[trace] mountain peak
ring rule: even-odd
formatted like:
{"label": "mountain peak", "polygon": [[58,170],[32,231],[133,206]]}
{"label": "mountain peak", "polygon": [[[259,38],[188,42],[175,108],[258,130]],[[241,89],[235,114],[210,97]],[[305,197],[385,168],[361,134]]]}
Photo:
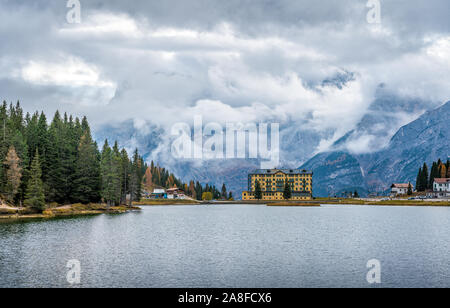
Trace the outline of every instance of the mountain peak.
{"label": "mountain peak", "polygon": [[[336,193],[364,187],[365,192],[380,192],[386,190],[394,182],[405,183],[410,182],[414,184],[419,168],[425,163],[430,163],[439,159],[448,159],[450,152],[450,101],[435,109],[427,112],[414,121],[400,128],[385,149],[370,154],[350,155],[344,156],[342,151],[323,153],[317,155],[300,168],[308,168],[314,170],[314,191],[316,196],[327,196],[331,192]],[[329,165],[330,158],[343,158],[341,163]]]}

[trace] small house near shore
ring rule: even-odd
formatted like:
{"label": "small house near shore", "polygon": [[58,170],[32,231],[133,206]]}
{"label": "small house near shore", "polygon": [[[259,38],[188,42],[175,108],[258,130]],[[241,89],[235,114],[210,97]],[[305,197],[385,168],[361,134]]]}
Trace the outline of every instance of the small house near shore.
{"label": "small house near shore", "polygon": [[172,189],[167,189],[167,199],[186,199],[186,196],[184,191],[178,188],[170,188]]}
{"label": "small house near shore", "polygon": [[399,196],[402,195],[406,195],[410,186],[413,187],[410,183],[393,183],[391,187],[391,191],[390,196],[393,197]]}
{"label": "small house near shore", "polygon": [[167,194],[165,189],[163,188],[155,188],[151,194],[150,197],[152,199],[167,199]]}
{"label": "small house near shore", "polygon": [[428,193],[428,197],[431,198],[439,198],[441,199],[450,198],[450,178],[435,178],[433,184],[433,191]]}
{"label": "small house near shore", "polygon": [[153,191],[150,195],[150,199],[188,199],[184,191],[178,188],[172,188],[168,189],[162,188],[157,188],[153,190]]}

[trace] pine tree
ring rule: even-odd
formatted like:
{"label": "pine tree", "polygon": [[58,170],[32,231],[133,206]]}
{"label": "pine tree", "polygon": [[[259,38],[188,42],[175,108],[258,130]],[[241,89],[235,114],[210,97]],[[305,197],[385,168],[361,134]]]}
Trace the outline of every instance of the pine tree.
{"label": "pine tree", "polygon": [[228,200],[231,201],[233,201],[234,197],[233,199],[233,192],[230,191],[228,196]]}
{"label": "pine tree", "polygon": [[74,187],[72,195],[72,201],[76,203],[78,202],[86,204],[91,203],[95,203],[100,201],[100,186],[101,182],[100,165],[98,158],[97,149],[88,131],[87,130],[81,138],[80,144],[78,148],[78,156],[76,162],[75,174],[73,183]]}
{"label": "pine tree", "polygon": [[419,168],[419,170],[416,181],[416,189],[419,193],[420,192],[424,191],[423,186],[423,179],[422,168]]}
{"label": "pine tree", "polygon": [[289,183],[286,183],[284,189],[283,196],[285,200],[287,200],[291,199],[292,195],[291,186],[290,187]]}
{"label": "pine tree", "polygon": [[411,183],[409,183],[408,188],[407,195],[410,196],[413,194],[413,191]]}
{"label": "pine tree", "polygon": [[81,123],[81,128],[83,136],[85,134],[91,134],[91,132],[89,124],[86,116],[84,116]]}
{"label": "pine tree", "polygon": [[[42,178],[44,182],[48,177],[49,170],[53,167],[51,166],[52,162],[48,158],[49,152],[52,152],[49,148],[49,136],[47,120],[46,115],[42,112],[40,116],[38,121],[36,134],[37,138],[37,142],[35,147],[29,149],[30,153],[30,157],[32,157],[37,149],[39,150],[39,154],[42,170]],[[30,142],[30,139],[27,141]]]}
{"label": "pine tree", "polygon": [[56,202],[60,204],[66,203],[68,195],[68,187],[73,176],[70,172],[69,166],[70,160],[68,150],[68,142],[65,130],[65,124],[61,118],[60,113],[57,111],[50,126],[49,133],[49,151],[47,156],[48,170],[46,185],[47,190],[46,194],[49,202]]}
{"label": "pine tree", "polygon": [[438,163],[434,162],[433,163],[432,168],[430,174],[428,185],[428,189],[432,189],[435,178],[439,178],[440,176],[439,171],[439,167],[440,159]]}
{"label": "pine tree", "polygon": [[31,117],[28,113],[26,119],[26,125],[25,136],[28,148],[28,156],[30,157],[34,157],[34,155],[39,146],[38,144],[40,137],[39,139],[38,132],[38,127],[39,115],[36,111]]}
{"label": "pine tree", "polygon": [[428,167],[426,163],[425,162],[422,168],[422,176],[423,190],[424,192],[427,188],[428,190]]}
{"label": "pine tree", "polygon": [[[222,194],[221,193],[217,188],[216,186],[213,186],[213,195],[215,200],[220,199],[222,198]],[[225,198],[224,198],[225,200],[227,195],[225,193]]]}
{"label": "pine tree", "polygon": [[68,116],[65,112],[64,118],[63,137],[64,135],[63,150],[64,155],[62,161],[64,168],[65,173],[64,176],[64,185],[63,189],[64,197],[65,202],[70,202],[74,187],[73,183],[75,179],[76,173],[76,164],[79,145],[80,145],[81,131],[76,128],[72,116]]}
{"label": "pine tree", "polygon": [[255,186],[255,199],[257,200],[261,200],[263,198],[262,193],[261,186],[259,181],[256,181]]}
{"label": "pine tree", "polygon": [[108,143],[108,140],[105,140],[105,142],[103,148],[101,152],[101,180],[102,178],[101,194],[103,201],[107,203],[109,206],[109,202],[111,198],[110,187],[109,182],[111,181],[109,173],[110,173],[111,155],[111,150]]}
{"label": "pine tree", "polygon": [[203,189],[199,182],[197,180],[196,185],[196,196],[197,200],[201,200],[203,191]]}
{"label": "pine tree", "polygon": [[23,168],[20,166],[21,162],[13,145],[9,149],[9,150],[5,159],[4,164],[6,168],[6,188],[5,190],[7,198],[10,202],[13,202],[16,195],[19,191],[19,189],[21,182]]}
{"label": "pine tree", "polygon": [[26,188],[26,184],[29,178],[29,167],[30,163],[28,151],[28,146],[26,141],[21,132],[17,130],[12,140],[12,145],[15,149],[20,161],[19,165],[22,171],[21,184],[20,184],[17,198],[19,203],[21,204],[23,200]]}
{"label": "pine tree", "polygon": [[108,141],[106,140],[102,151],[101,158],[101,169],[102,187],[101,194],[103,199],[106,203],[108,207],[113,206],[119,203],[120,197],[117,192],[117,187],[120,187],[120,170],[113,154],[112,150],[109,146]]}
{"label": "pine tree", "polygon": [[74,130],[75,140],[81,140],[81,137],[85,135],[86,134],[91,134],[89,126],[87,130],[83,130],[82,126],[78,117],[76,117],[75,120],[73,130]]}
{"label": "pine tree", "polygon": [[39,159],[39,153],[36,149],[36,153],[32,163],[30,172],[31,176],[28,182],[25,198],[25,206],[33,208],[42,211],[46,208],[44,190],[43,183],[41,178],[42,176],[42,172]]}
{"label": "pine tree", "polygon": [[[10,145],[9,139],[10,137],[8,125],[7,125],[9,121],[7,109],[7,105],[6,101],[2,101],[4,102],[0,108],[0,126],[1,130],[0,141],[0,157],[3,158],[7,155]],[[5,192],[7,179],[6,174],[6,170],[1,165],[0,172],[0,186],[3,192],[4,190]]]}
{"label": "pine tree", "polygon": [[222,187],[221,194],[222,199],[225,199],[226,201],[227,197],[227,189],[225,183],[224,183]]}
{"label": "pine tree", "polygon": [[121,154],[121,171],[122,185],[121,198],[121,202],[122,204],[126,204],[127,199],[127,195],[129,192],[130,176],[130,172],[131,168],[129,159],[128,154],[125,149],[122,149]]}
{"label": "pine tree", "polygon": [[[142,191],[141,182],[142,184],[141,163],[140,159],[137,148],[134,153],[133,160],[131,168],[130,187],[131,197],[131,201],[140,201],[140,200],[142,196]],[[168,179],[165,179],[166,184]]]}
{"label": "pine tree", "polygon": [[20,131],[23,135],[25,129],[23,117],[23,111],[20,105],[20,102],[16,102],[16,106],[10,105],[9,116],[9,126],[11,131],[15,133]]}
{"label": "pine tree", "polygon": [[116,176],[116,178],[114,182],[114,193],[115,205],[119,205],[121,200],[122,194],[123,185],[122,166],[122,158],[117,141],[116,141],[113,147],[112,152],[112,167],[114,172]]}

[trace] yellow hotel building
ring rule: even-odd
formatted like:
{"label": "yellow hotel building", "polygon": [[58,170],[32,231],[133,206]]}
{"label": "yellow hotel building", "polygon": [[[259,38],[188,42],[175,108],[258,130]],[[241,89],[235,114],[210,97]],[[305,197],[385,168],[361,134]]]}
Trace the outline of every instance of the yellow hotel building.
{"label": "yellow hotel building", "polygon": [[273,201],[280,200],[284,200],[283,193],[286,181],[291,185],[292,196],[291,200],[312,200],[312,181],[313,173],[305,170],[287,169],[261,169],[253,172],[248,175],[248,191],[244,191],[242,194],[242,200],[255,200],[255,192],[256,182],[259,181],[262,193],[262,200]]}

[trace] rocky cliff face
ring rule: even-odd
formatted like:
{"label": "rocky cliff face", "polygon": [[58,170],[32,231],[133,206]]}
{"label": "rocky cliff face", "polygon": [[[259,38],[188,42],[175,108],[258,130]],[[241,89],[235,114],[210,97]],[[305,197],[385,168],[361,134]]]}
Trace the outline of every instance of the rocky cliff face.
{"label": "rocky cliff face", "polygon": [[313,170],[314,174],[313,179],[313,188],[314,196],[338,196],[345,192],[352,192],[356,191],[360,194],[366,193],[366,188],[364,184],[364,176],[360,165],[357,159],[349,153],[343,152],[329,152],[319,154],[302,166],[301,169]]}
{"label": "rocky cliff face", "polygon": [[333,144],[332,149],[337,150],[348,150],[359,153],[371,153],[383,149],[389,142],[398,129],[416,119],[430,108],[432,109],[438,107],[432,103],[416,99],[408,99],[406,100],[385,92],[381,86],[377,91],[376,98],[355,128],[347,133]]}
{"label": "rocky cliff face", "polygon": [[117,140],[119,144],[130,152],[134,151],[137,147],[144,158],[148,159],[153,151],[155,151],[161,143],[163,139],[163,130],[155,126],[151,125],[143,127],[138,127],[131,119],[125,122],[106,125],[98,129],[93,129],[93,136],[100,148],[100,150],[106,138],[110,144]]}
{"label": "rocky cliff face", "polygon": [[[440,158],[444,160],[450,156],[450,101],[437,109],[427,112],[416,120],[402,127],[392,138],[386,148],[370,154],[361,154],[357,155],[339,151],[319,154],[299,168],[307,168],[315,170],[314,183],[314,191],[317,196],[328,196],[331,192],[336,193],[358,189],[363,195],[369,192],[386,191],[393,182],[410,182],[414,184],[418,170],[425,162],[430,163]],[[335,160],[340,157],[341,161]]]}
{"label": "rocky cliff face", "polygon": [[435,110],[426,113],[418,119],[403,127],[395,134],[387,148],[378,152],[368,155],[361,156],[359,159],[364,167],[367,171],[366,181],[369,186],[373,183],[381,182],[391,184],[388,182],[410,182],[415,183],[418,170],[425,162],[430,163],[440,158],[444,160],[448,158],[450,154],[450,101]]}

